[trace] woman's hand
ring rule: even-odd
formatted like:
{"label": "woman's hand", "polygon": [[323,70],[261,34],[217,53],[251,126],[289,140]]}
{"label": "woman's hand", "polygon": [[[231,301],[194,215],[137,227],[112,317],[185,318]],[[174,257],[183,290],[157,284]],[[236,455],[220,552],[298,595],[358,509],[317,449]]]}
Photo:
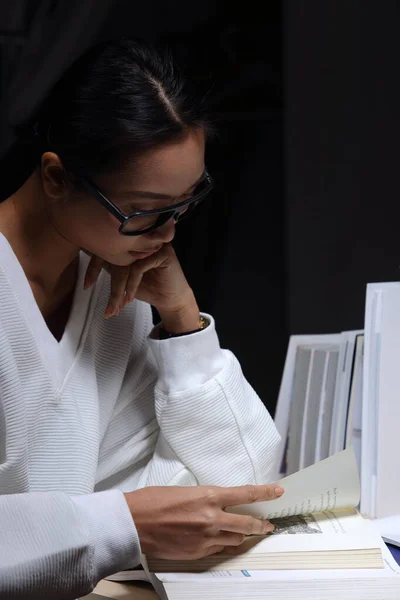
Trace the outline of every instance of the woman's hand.
{"label": "woman's hand", "polygon": [[158,311],[166,330],[172,333],[181,333],[197,329],[199,325],[199,310],[193,293],[187,281],[171,244],[165,244],[158,252],[145,259],[139,260],[126,267],[116,266],[105,262],[97,257],[92,257],[87,270],[85,281],[85,287],[92,285],[97,279],[103,267],[111,274],[111,292],[108,306],[105,314],[106,318],[117,315],[128,303],[137,298],[154,306]]}
{"label": "woman's hand", "polygon": [[273,525],[267,521],[248,516],[225,513],[225,507],[271,500],[282,496],[283,489],[274,485],[234,487],[230,488],[201,486],[193,487],[150,487],[124,494],[139,536],[142,552],[150,557],[180,560],[198,559],[221,551],[226,547],[240,546],[248,535],[264,535],[274,530]]}

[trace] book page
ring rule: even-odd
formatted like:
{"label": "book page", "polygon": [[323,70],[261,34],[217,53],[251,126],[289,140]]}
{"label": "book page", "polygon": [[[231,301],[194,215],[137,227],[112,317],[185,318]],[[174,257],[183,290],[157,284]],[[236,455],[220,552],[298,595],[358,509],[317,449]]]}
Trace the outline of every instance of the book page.
{"label": "book page", "polygon": [[229,553],[237,555],[283,552],[313,552],[343,550],[357,550],[378,548],[382,545],[379,537],[374,530],[367,526],[360,514],[354,509],[347,510],[331,510],[305,515],[299,515],[271,520],[276,528],[274,532],[265,536],[251,536],[240,546],[232,549]]}
{"label": "book page", "polygon": [[360,486],[356,459],[351,447],[324,460],[279,481],[279,485],[286,491],[279,499],[234,507],[227,507],[226,511],[232,513],[250,515],[260,518],[273,519],[297,515],[303,515],[330,510],[352,508],[358,505],[360,497]]}
{"label": "book page", "polygon": [[370,527],[355,509],[327,511],[310,515],[298,516],[281,519],[274,532],[265,536],[250,536],[239,546],[226,547],[222,552],[195,561],[185,560],[169,560],[149,559],[149,566],[151,570],[158,573],[162,572],[217,571],[226,571],[248,569],[284,569],[353,568],[382,568],[383,564],[381,551],[382,541],[376,531]]}
{"label": "book page", "polygon": [[318,423],[315,458],[314,463],[323,460],[329,457],[330,436],[333,412],[333,408],[337,373],[339,354],[339,350],[332,350],[327,357],[325,384],[322,391],[318,419]]}
{"label": "book page", "polygon": [[324,380],[326,359],[329,353],[329,347],[325,347],[314,349],[311,371],[310,386],[303,417],[302,434],[300,457],[300,467],[303,468],[310,466],[315,462],[315,451],[317,439],[319,408]]}
{"label": "book page", "polygon": [[300,467],[301,429],[302,417],[304,413],[310,373],[312,353],[311,348],[298,348],[296,353],[295,368],[292,392],[289,422],[288,437],[287,462],[287,472],[292,473],[297,472]]}

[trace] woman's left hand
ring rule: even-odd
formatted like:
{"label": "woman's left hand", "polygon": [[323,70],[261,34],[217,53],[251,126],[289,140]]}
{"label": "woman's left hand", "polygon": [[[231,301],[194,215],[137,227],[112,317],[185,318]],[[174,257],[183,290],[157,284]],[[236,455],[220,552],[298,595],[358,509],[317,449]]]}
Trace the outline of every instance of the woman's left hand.
{"label": "woman's left hand", "polygon": [[95,283],[102,269],[106,269],[111,277],[111,293],[105,317],[117,316],[125,306],[136,298],[144,301],[154,306],[159,313],[165,329],[172,333],[180,333],[195,330],[199,327],[199,310],[193,292],[188,283],[171,244],[165,244],[158,252],[147,258],[139,260],[126,267],[112,265],[95,256],[92,257],[87,270],[85,280],[85,288],[89,287]]}

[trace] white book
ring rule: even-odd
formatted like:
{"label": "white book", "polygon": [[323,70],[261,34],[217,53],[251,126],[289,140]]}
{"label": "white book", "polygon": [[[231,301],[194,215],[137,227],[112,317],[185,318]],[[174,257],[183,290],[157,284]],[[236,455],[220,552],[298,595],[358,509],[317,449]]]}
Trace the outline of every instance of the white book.
{"label": "white book", "polygon": [[307,401],[309,393],[313,359],[313,351],[311,348],[299,347],[296,351],[296,358],[293,381],[293,385],[291,397],[289,426],[287,440],[287,459],[286,472],[290,474],[296,472],[300,469],[301,450],[302,440],[302,428],[299,424],[304,423],[303,415],[305,414]]}
{"label": "white book", "polygon": [[[288,438],[289,434],[291,415],[291,409],[293,397],[293,384],[295,375],[296,359],[298,350],[300,346],[308,346],[317,347],[323,345],[329,345],[339,350],[342,338],[341,334],[333,334],[331,335],[311,335],[291,336],[289,342],[276,409],[274,417],[274,421],[281,438],[280,444],[277,455],[277,460],[274,479],[278,479],[287,473],[286,461],[289,442]],[[300,435],[295,431],[292,435]],[[293,473],[297,470],[293,466]],[[296,423],[294,418],[291,423]]]}
{"label": "white book", "polygon": [[357,337],[353,368],[351,384],[350,397],[348,407],[345,447],[352,447],[354,451],[361,479],[361,489],[363,489],[363,478],[361,468],[361,445],[362,423],[363,382],[364,339],[364,335],[358,335]]}
{"label": "white book", "polygon": [[[147,579],[157,590],[159,598],[163,600],[194,600],[198,599],[227,600],[234,598],[241,600],[256,598],[267,600],[277,597],[281,600],[307,600],[314,598],[321,600],[345,600],[398,600],[400,587],[400,569],[386,547],[382,545],[384,568],[367,569],[271,570],[210,571],[202,573],[166,573],[148,574]],[[118,600],[133,598],[137,600],[154,600],[155,594],[149,589],[135,586],[131,587],[103,580],[96,587],[93,593],[86,596],[85,600],[109,599]]]}
{"label": "white book", "polygon": [[[312,354],[311,357],[308,381],[305,400],[301,432],[301,439],[299,469],[303,469],[315,463],[315,455],[319,432],[318,427],[319,422],[320,406],[322,400],[325,382],[326,370],[326,364],[330,351],[335,350],[334,346],[323,345],[319,345],[311,349]],[[296,472],[288,469],[287,474]],[[329,437],[329,430],[326,435]],[[295,397],[292,402],[296,402]]]}
{"label": "white book", "polygon": [[400,403],[398,397],[400,386],[399,358],[400,354],[400,283],[396,282],[369,284],[367,288],[365,323],[364,373],[363,380],[362,449],[362,466],[363,488],[361,511],[373,517],[384,517],[393,515],[399,512],[400,485],[400,454],[397,450],[397,444],[400,428]]}
{"label": "white book", "polygon": [[326,353],[324,371],[318,414],[318,420],[316,438],[316,442],[314,462],[318,462],[329,457],[329,446],[333,412],[334,398],[338,366],[339,353],[339,349],[333,349]]}
{"label": "white book", "polygon": [[400,569],[386,548],[382,547],[384,558],[384,569],[315,570],[259,571],[226,571],[194,574],[182,573],[166,573],[157,575],[163,586],[163,591],[169,600],[192,600],[208,598],[223,600],[237,599],[242,600],[256,598],[267,600],[278,598],[282,600],[309,600],[313,598],[320,600],[337,600],[338,596],[342,600],[398,600],[400,587]]}
{"label": "white book", "polygon": [[[309,600],[313,598],[320,600],[356,600],[398,600],[400,587],[400,569],[387,549],[382,545],[384,569],[366,569],[274,570],[210,571],[202,573],[167,573],[149,574],[148,579],[154,586],[158,593],[158,597],[163,600],[229,600],[233,598],[239,600],[258,598],[264,600],[275,598],[282,600]],[[87,600],[106,598],[117,600],[133,598],[137,600],[154,600],[155,594],[149,589],[135,586],[131,587],[103,580],[96,587],[93,593],[87,596]]]}
{"label": "white book", "polygon": [[313,598],[320,600],[376,600],[398,600],[400,589],[400,571],[391,556],[386,556],[384,569],[353,570],[289,571],[246,571],[242,573],[222,572],[213,578],[206,574],[199,574],[181,579],[182,574],[167,574],[157,575],[162,579],[163,589],[168,600],[203,600],[208,597],[214,600],[239,600],[256,599],[269,600],[274,597],[283,600],[309,600]]}
{"label": "white book", "polygon": [[362,420],[361,459],[361,469],[364,485],[361,496],[360,511],[372,517],[376,516],[377,435],[378,401],[378,389],[379,383],[377,366],[379,362],[380,350],[380,332],[382,291],[373,285],[368,285],[366,298],[364,346],[363,395]]}
{"label": "white book", "polygon": [[335,393],[334,405],[331,428],[329,452],[330,455],[340,451],[345,447],[345,443],[347,416],[350,394],[350,390],[355,352],[355,347],[357,336],[363,332],[358,331],[342,332],[342,343],[339,354],[339,364],[337,382]]}
{"label": "white book", "polygon": [[357,331],[328,335],[291,336],[290,340],[274,420],[281,438],[275,474],[275,479],[295,472],[344,449],[346,444],[346,429],[348,422],[348,411],[356,345],[356,341],[361,332]]}

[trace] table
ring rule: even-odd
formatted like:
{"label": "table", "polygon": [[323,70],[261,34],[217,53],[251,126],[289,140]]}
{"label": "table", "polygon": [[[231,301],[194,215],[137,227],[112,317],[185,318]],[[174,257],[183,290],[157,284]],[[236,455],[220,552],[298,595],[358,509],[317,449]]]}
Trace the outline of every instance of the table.
{"label": "table", "polygon": [[80,600],[99,600],[107,596],[116,600],[159,600],[159,597],[151,587],[150,584],[140,582],[128,583],[120,583],[103,580],[101,580],[92,593]]}
{"label": "table", "polygon": [[400,567],[400,548],[392,545],[391,544],[387,544],[388,547],[394,558]]}

